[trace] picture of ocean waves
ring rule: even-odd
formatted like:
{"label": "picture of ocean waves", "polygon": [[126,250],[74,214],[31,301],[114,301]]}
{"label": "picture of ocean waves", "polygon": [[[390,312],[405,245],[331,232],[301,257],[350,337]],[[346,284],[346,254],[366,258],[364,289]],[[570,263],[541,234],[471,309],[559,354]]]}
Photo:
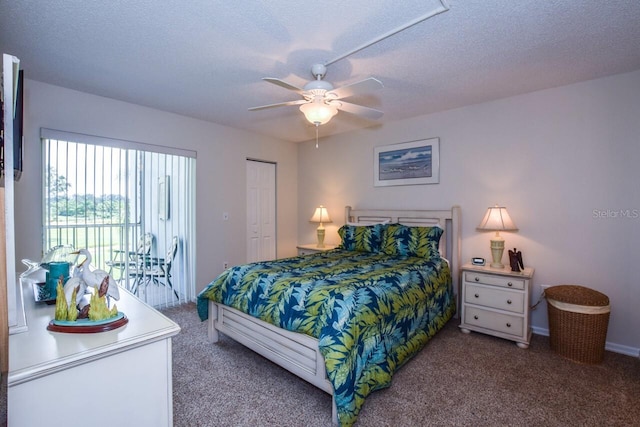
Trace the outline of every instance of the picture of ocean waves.
{"label": "picture of ocean waves", "polygon": [[425,146],[423,147],[411,148],[407,149],[390,151],[379,153],[379,180],[388,180],[432,177],[432,146]]}

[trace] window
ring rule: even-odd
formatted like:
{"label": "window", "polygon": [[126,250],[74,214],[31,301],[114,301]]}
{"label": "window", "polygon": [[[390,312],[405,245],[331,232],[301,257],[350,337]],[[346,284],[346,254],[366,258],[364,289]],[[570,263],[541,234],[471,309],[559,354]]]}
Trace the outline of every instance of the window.
{"label": "window", "polygon": [[44,171],[43,194],[44,251],[59,245],[70,245],[77,249],[86,248],[92,255],[92,266],[109,272],[120,284],[154,306],[166,306],[195,299],[194,225],[195,213],[195,153],[190,151],[160,147],[131,142],[42,129]]}

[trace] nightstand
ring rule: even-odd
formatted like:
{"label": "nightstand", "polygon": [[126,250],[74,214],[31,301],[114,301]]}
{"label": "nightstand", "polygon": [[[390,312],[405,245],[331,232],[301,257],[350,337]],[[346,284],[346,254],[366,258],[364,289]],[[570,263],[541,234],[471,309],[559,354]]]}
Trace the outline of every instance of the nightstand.
{"label": "nightstand", "polygon": [[497,269],[486,266],[478,266],[466,263],[462,268],[461,324],[459,326],[463,333],[475,331],[515,341],[520,348],[528,348],[531,336],[530,317],[530,294],[534,269],[526,268],[520,272],[512,272],[508,267],[504,269]]}
{"label": "nightstand", "polygon": [[322,252],[334,249],[338,246],[336,245],[331,245],[327,244],[322,248],[317,247],[317,244],[309,244],[305,245],[298,245],[297,247],[298,251],[298,255],[307,255],[315,253]]}

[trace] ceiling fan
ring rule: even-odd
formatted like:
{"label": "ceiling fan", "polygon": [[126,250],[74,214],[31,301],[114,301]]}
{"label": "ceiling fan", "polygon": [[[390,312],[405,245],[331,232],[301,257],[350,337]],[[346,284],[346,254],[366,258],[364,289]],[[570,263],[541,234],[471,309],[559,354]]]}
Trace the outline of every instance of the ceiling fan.
{"label": "ceiling fan", "polygon": [[311,68],[311,72],[315,79],[307,84],[302,89],[277,78],[262,78],[266,81],[293,91],[301,95],[304,99],[248,108],[252,111],[283,106],[300,105],[300,109],[310,123],[314,124],[316,128],[316,148],[318,136],[318,126],[329,122],[334,115],[340,110],[370,119],[377,119],[384,115],[382,111],[360,105],[346,102],[341,99],[382,88],[383,84],[378,80],[372,77],[336,89],[328,82],[323,80],[327,70],[327,66],[336,62],[439,14],[448,11],[449,7],[445,0],[439,0],[440,6],[403,25],[386,32],[379,36],[357,47],[322,64],[314,64]]}
{"label": "ceiling fan", "polygon": [[361,94],[374,90],[382,88],[383,84],[378,80],[372,77],[335,89],[332,84],[323,79],[327,70],[326,66],[322,64],[314,64],[311,68],[311,72],[315,79],[306,84],[302,89],[277,78],[264,78],[262,79],[302,95],[303,99],[249,108],[249,111],[253,111],[276,107],[298,105],[309,122],[317,126],[327,123],[339,110],[370,119],[377,119],[384,115],[381,111],[371,108],[343,101],[342,99]]}

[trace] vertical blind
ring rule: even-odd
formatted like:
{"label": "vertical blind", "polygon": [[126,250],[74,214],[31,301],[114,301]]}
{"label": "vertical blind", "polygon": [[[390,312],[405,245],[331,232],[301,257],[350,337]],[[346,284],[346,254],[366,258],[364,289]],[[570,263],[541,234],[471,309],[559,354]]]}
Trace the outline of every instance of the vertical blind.
{"label": "vertical blind", "polygon": [[[45,252],[58,245],[70,245],[77,249],[86,248],[92,255],[92,266],[107,271],[124,287],[136,293],[140,298],[157,307],[167,306],[195,299],[195,152],[184,150],[46,129],[41,129],[43,156],[43,248]],[[140,249],[145,236],[151,236],[151,246]]]}

